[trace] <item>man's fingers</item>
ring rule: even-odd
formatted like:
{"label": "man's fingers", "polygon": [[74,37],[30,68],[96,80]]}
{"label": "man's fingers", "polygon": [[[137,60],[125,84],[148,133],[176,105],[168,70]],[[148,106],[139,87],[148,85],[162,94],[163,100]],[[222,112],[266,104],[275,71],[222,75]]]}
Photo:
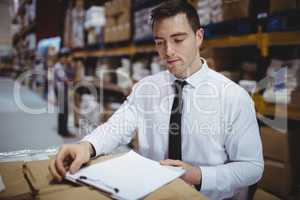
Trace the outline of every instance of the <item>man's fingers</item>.
{"label": "man's fingers", "polygon": [[66,170],[64,164],[65,159],[68,157],[68,151],[63,148],[62,148],[57,155],[55,162],[55,165],[57,170],[60,175],[64,177],[66,172]]}
{"label": "man's fingers", "polygon": [[174,160],[168,159],[166,160],[161,160],[160,163],[162,165],[179,166],[183,166],[183,163],[181,161],[177,160]]}
{"label": "man's fingers", "polygon": [[72,163],[70,167],[70,173],[73,174],[77,172],[79,170],[83,163],[84,162],[82,156],[78,155],[79,156],[76,156],[74,161]]}
{"label": "man's fingers", "polygon": [[62,182],[62,178],[57,172],[55,164],[55,160],[51,160],[50,163],[49,167],[48,167],[50,172],[54,179],[55,180],[60,182],[61,180]]}

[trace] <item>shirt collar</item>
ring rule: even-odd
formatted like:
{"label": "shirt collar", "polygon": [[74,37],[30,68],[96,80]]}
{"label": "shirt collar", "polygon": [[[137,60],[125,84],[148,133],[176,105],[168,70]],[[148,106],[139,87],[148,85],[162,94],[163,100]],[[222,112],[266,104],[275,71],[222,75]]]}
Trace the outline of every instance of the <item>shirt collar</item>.
{"label": "shirt collar", "polygon": [[[202,64],[201,68],[190,76],[185,79],[186,82],[193,87],[197,87],[198,84],[199,86],[199,83],[208,71],[208,67],[205,59],[201,57]],[[178,79],[173,74],[168,71],[169,75],[170,73],[169,79],[171,83]]]}

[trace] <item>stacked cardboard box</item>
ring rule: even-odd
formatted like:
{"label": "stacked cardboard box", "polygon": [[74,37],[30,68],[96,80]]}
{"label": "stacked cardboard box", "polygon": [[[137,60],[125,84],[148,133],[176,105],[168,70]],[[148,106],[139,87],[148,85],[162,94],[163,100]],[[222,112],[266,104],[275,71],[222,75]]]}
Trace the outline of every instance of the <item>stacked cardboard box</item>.
{"label": "stacked cardboard box", "polygon": [[270,13],[281,11],[287,10],[296,9],[297,5],[297,1],[295,0],[270,0]]}
{"label": "stacked cardboard box", "polygon": [[104,30],[104,42],[106,43],[119,42],[129,40],[131,36],[131,1],[129,0],[112,0],[114,1],[109,1],[105,3],[105,8],[106,22]]}
{"label": "stacked cardboard box", "polygon": [[249,17],[250,13],[250,1],[248,0],[223,0],[223,5],[222,3],[223,11],[223,19],[224,21],[229,20],[238,19],[242,18]]}
{"label": "stacked cardboard box", "polygon": [[293,190],[293,186],[294,180],[293,181],[294,173],[294,169],[291,160],[292,156],[290,150],[290,146],[289,142],[288,137],[290,133],[284,133],[268,127],[262,127],[261,130],[261,135],[263,146],[265,162],[265,167],[263,177],[259,183],[259,187],[266,191],[267,191],[278,197],[287,198],[292,194]]}
{"label": "stacked cardboard box", "polygon": [[255,194],[253,199],[256,200],[279,200],[281,199],[261,189],[258,189]]}

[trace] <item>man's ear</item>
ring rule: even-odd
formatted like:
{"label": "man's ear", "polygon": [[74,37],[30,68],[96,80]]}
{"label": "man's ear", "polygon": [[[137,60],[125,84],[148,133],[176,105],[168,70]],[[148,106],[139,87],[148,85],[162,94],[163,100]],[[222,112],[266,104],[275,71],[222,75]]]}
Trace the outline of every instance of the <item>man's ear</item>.
{"label": "man's ear", "polygon": [[204,29],[203,28],[199,28],[196,32],[196,38],[198,47],[200,48],[203,42],[204,34]]}

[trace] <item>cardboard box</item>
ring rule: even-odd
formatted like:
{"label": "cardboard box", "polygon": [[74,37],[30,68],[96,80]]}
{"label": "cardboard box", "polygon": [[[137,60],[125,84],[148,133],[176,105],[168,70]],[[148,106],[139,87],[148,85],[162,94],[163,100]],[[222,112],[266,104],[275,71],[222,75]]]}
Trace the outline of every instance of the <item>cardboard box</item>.
{"label": "cardboard box", "polygon": [[259,187],[279,197],[286,197],[291,194],[293,182],[291,172],[291,167],[290,165],[268,160],[265,160],[265,167],[262,179],[259,183]]}
{"label": "cardboard box", "polygon": [[229,20],[238,19],[242,18],[249,17],[250,13],[249,11],[250,9],[250,1],[248,0],[234,0],[236,1],[230,0],[223,0],[222,11],[223,9],[223,19],[224,21]]}
{"label": "cardboard box", "polygon": [[106,20],[105,27],[112,27],[117,25],[117,21],[112,17],[110,17],[106,16]]}
{"label": "cardboard box", "polygon": [[[195,190],[191,190],[191,186],[187,185],[182,180],[178,179],[163,187],[157,190],[146,197],[145,200],[152,200],[163,199],[168,200],[178,199],[201,200],[206,200],[208,199],[202,196]],[[99,200],[107,200],[111,198],[100,192],[91,188],[85,187],[74,187],[73,189],[62,191],[46,193],[37,197],[43,200],[55,200],[59,199],[68,200],[86,199]]]}
{"label": "cardboard box", "polygon": [[121,12],[123,13],[119,16],[118,21],[118,23],[119,25],[125,23],[130,23],[130,13],[128,12]]}
{"label": "cardboard box", "polygon": [[113,37],[112,27],[105,27],[104,30],[104,42],[107,43],[111,42]]}
{"label": "cardboard box", "polygon": [[52,177],[48,169],[49,161],[50,160],[44,160],[42,161],[37,161],[25,162],[23,165],[23,172],[26,177],[27,177],[27,181],[28,185],[31,185],[31,192],[36,192],[36,195],[43,195],[41,194],[63,191],[65,191],[73,188],[71,184],[69,184],[66,182],[60,183],[62,184],[57,184],[54,182]]}
{"label": "cardboard box", "polygon": [[23,175],[22,167],[23,163],[24,162],[9,162],[5,163],[0,163],[0,173],[2,177],[3,182],[5,186],[5,190],[1,192],[0,193],[0,200],[5,200],[12,199],[16,200],[21,199],[28,199],[32,198],[30,187],[28,185]]}
{"label": "cardboard box", "polygon": [[118,42],[130,39],[131,33],[130,27],[127,31],[127,27],[123,28],[125,24],[130,24],[131,14],[131,1],[129,0],[114,0],[109,3],[106,3],[105,6],[107,8],[106,13],[106,18],[107,22],[106,23],[104,33],[104,41],[105,43]]}
{"label": "cardboard box", "polygon": [[118,35],[118,29],[117,31],[118,27],[117,29],[118,26],[114,26],[113,28],[112,26],[111,33],[111,38],[110,42],[114,42],[117,41]]}
{"label": "cardboard box", "polygon": [[297,8],[297,1],[295,0],[270,0],[270,11],[271,13],[281,11],[295,9]]}
{"label": "cardboard box", "polygon": [[[37,161],[22,163],[24,162],[12,163],[0,163],[0,171],[6,183],[6,191],[0,193],[0,199],[6,200],[11,199],[30,199],[53,200],[61,199],[68,200],[86,199],[103,200],[111,199],[106,194],[90,187],[82,186],[75,186],[73,183],[65,182],[58,184],[53,182],[48,170],[48,167],[50,160],[45,160],[43,161]],[[208,200],[191,186],[187,184],[181,179],[177,179],[152,193],[145,198],[146,200],[167,199],[180,199],[203,200]],[[118,156],[117,154],[113,156],[106,156],[98,158],[90,162],[89,164],[93,164],[99,162]],[[28,180],[24,180],[24,176],[27,176]]]}
{"label": "cardboard box", "polygon": [[[54,195],[55,197],[55,193],[73,193],[69,190],[72,190],[78,188],[68,182],[57,184],[52,181],[52,177],[49,173],[48,168],[49,160],[42,160],[44,161],[21,162],[14,162],[0,163],[0,173],[6,188],[4,191],[0,192],[0,200],[7,200],[11,199],[16,200],[25,200],[37,198],[43,199],[45,198],[40,198],[41,196]],[[112,156],[106,156],[95,160],[90,163],[98,162],[103,160],[110,159]],[[72,200],[79,199],[73,196]],[[59,197],[55,199],[60,199]]]}
{"label": "cardboard box", "polygon": [[122,24],[124,25],[120,25],[118,31],[119,29],[119,35],[120,33],[119,37],[120,41],[122,41],[129,40],[131,35],[130,23],[129,22],[127,23]]}
{"label": "cardboard box", "polygon": [[289,155],[288,134],[277,131],[268,127],[265,127],[261,128],[261,136],[263,148],[263,153],[265,158],[274,160],[276,161],[287,162],[290,160]]}
{"label": "cardboard box", "polygon": [[84,199],[93,200],[110,200],[112,199],[107,196],[106,196],[98,191],[87,187],[75,187],[69,190],[55,192],[49,193],[45,193],[41,195],[38,196],[39,199],[44,200],[78,200]]}
{"label": "cardboard box", "polygon": [[253,200],[281,200],[281,199],[273,195],[272,194],[265,191],[261,189],[257,189],[255,194]]}

